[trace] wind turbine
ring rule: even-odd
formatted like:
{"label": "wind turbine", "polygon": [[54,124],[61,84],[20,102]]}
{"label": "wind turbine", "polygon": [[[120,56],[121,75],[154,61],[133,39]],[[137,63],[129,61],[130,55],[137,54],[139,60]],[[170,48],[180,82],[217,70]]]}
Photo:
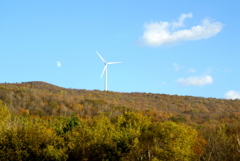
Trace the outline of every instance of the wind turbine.
{"label": "wind turbine", "polygon": [[104,63],[105,64],[104,67],[101,77],[101,79],[104,74],[104,72],[106,77],[105,78],[105,91],[107,91],[107,86],[108,88],[107,84],[108,86],[107,73],[107,68],[109,64],[113,64],[120,63],[122,62],[106,62],[100,54],[96,51],[96,52]]}

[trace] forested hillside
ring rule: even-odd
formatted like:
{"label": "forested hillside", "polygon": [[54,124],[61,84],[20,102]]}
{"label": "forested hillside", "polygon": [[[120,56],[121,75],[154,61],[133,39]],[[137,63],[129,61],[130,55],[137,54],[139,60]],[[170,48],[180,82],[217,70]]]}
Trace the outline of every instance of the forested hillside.
{"label": "forested hillside", "polygon": [[134,160],[207,160],[211,161],[228,160],[240,160],[240,100],[229,100],[221,99],[146,93],[126,93],[110,92],[94,90],[93,91],[73,89],[68,89],[56,86],[43,82],[25,82],[23,83],[4,83],[0,84],[0,98],[1,102],[0,115],[1,136],[0,145],[0,156],[1,160]]}
{"label": "forested hillside", "polygon": [[154,115],[154,119],[166,120],[172,117],[179,117],[188,122],[201,123],[216,120],[223,120],[227,121],[239,119],[240,113],[240,100],[230,100],[211,98],[207,98],[187,96],[182,96],[161,94],[141,93],[127,93],[109,92],[94,90],[94,91],[71,89],[63,88],[42,82],[28,82],[24,83],[8,84],[9,83],[0,84],[0,98],[9,108],[11,112],[16,113],[22,112],[26,109],[31,115],[48,116],[70,116],[73,114],[77,116],[84,117],[88,116],[89,117],[104,113],[107,115],[112,116],[118,115],[127,110],[142,111],[150,115]]}

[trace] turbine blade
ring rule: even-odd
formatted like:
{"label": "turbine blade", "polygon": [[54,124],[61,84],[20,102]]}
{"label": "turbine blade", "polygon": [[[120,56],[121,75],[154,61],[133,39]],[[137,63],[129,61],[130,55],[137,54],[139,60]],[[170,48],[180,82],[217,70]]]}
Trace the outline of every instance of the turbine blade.
{"label": "turbine blade", "polygon": [[103,77],[105,70],[106,72],[107,65],[105,65],[101,76],[102,79],[102,75]]}
{"label": "turbine blade", "polygon": [[104,63],[107,63],[97,51],[96,52]]}
{"label": "turbine blade", "polygon": [[106,64],[112,64],[121,63],[123,62],[110,62]]}

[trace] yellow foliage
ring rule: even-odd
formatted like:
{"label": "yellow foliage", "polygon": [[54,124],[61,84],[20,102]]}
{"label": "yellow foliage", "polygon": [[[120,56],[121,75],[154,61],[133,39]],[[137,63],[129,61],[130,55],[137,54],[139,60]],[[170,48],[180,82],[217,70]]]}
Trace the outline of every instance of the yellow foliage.
{"label": "yellow foliage", "polygon": [[47,145],[47,147],[43,150],[43,154],[44,154],[46,158],[49,158],[46,160],[53,160],[60,161],[67,160],[67,155],[65,154],[65,150],[61,149],[57,149],[52,145]]}
{"label": "yellow foliage", "polygon": [[193,148],[197,140],[197,131],[194,129],[190,127],[183,124],[177,124],[173,122],[163,122],[161,123],[153,123],[150,127],[149,131],[145,134],[148,139],[146,142],[151,143],[151,147],[152,151],[152,156],[156,159],[167,161],[187,161],[192,160],[195,156],[195,154]]}
{"label": "yellow foliage", "polygon": [[2,103],[1,99],[0,102],[0,128],[4,128],[3,127],[8,120],[9,120],[10,116],[10,112],[6,105]]}

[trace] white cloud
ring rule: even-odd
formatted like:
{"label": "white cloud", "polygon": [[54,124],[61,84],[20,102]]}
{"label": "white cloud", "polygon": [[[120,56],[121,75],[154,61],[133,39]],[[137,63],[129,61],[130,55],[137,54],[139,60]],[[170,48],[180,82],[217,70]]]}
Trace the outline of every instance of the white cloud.
{"label": "white cloud", "polygon": [[57,67],[61,67],[61,62],[57,61],[56,63]]}
{"label": "white cloud", "polygon": [[197,71],[193,68],[190,68],[188,71],[188,73],[195,73]]}
{"label": "white cloud", "polygon": [[187,41],[205,39],[209,38],[215,35],[222,30],[223,26],[223,24],[219,22],[213,22],[206,18],[201,21],[203,22],[199,25],[193,26],[192,27],[188,29],[176,30],[177,28],[182,27],[184,26],[183,21],[187,18],[191,18],[193,14],[189,13],[191,14],[183,14],[178,18],[178,22],[168,23],[170,22],[164,22],[162,21],[158,22],[146,23],[144,26],[145,30],[143,36],[141,37],[141,41],[143,45],[154,46],[160,46],[165,44],[169,44],[176,43],[182,41]]}
{"label": "white cloud", "polygon": [[213,78],[211,76],[207,75],[205,76],[195,76],[187,78],[180,78],[176,81],[179,83],[185,86],[202,86],[204,85],[213,83]]}
{"label": "white cloud", "polygon": [[229,99],[240,99],[240,92],[232,90],[228,91],[224,96],[224,98]]}
{"label": "white cloud", "polygon": [[188,13],[190,14],[180,14],[182,15],[178,18],[178,22],[174,22],[172,25],[174,26],[172,27],[183,27],[184,26],[183,23],[186,18],[191,18],[192,17],[192,13]]}
{"label": "white cloud", "polygon": [[176,63],[174,63],[173,66],[174,66],[174,70],[177,71],[181,70],[181,69],[185,67],[183,66],[182,66]]}

